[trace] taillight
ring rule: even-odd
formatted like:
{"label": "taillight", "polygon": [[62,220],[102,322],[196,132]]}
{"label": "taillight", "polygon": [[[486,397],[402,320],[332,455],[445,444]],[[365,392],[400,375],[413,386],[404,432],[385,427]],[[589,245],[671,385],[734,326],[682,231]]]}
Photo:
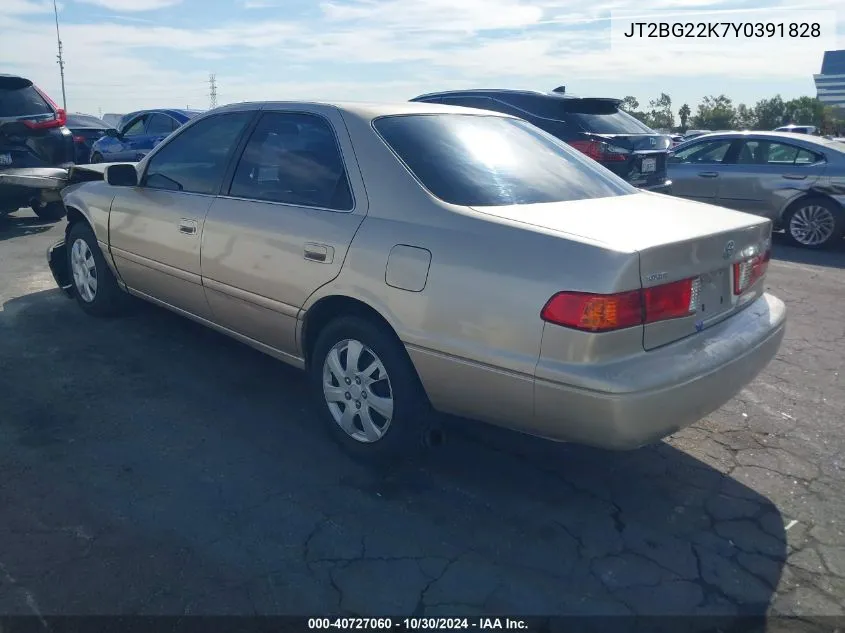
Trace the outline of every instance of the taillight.
{"label": "taillight", "polygon": [[740,295],[746,291],[765,275],[770,260],[771,250],[766,250],[765,252],[752,258],[733,264],[733,289],[735,295]]}
{"label": "taillight", "polygon": [[570,145],[594,160],[604,162],[620,162],[628,160],[630,152],[624,148],[612,145],[608,143],[594,140],[577,140],[568,142]]}
{"label": "taillight", "polygon": [[54,111],[53,118],[45,118],[22,120],[21,122],[31,129],[45,129],[61,127],[65,125],[67,120],[66,113],[64,109],[58,107],[56,103],[45,93],[34,85],[35,89],[44,100],[48,102]]}
{"label": "taillight", "polygon": [[696,277],[650,288],[612,294],[598,294],[575,292],[559,292],[548,301],[541,312],[541,318],[545,321],[571,328],[593,332],[604,332],[671,319],[689,316],[695,313],[700,289],[700,279]]}

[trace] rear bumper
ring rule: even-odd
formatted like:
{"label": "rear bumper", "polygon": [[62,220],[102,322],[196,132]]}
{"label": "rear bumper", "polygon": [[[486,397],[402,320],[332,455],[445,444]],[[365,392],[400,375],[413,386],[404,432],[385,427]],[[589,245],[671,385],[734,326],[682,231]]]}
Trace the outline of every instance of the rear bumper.
{"label": "rear bumper", "polygon": [[784,303],[772,295],[764,294],[739,314],[698,334],[669,345],[599,368],[603,387],[601,391],[573,386],[577,382],[595,382],[596,376],[555,375],[549,367],[543,367],[544,379],[535,380],[535,412],[533,428],[528,431],[552,439],[577,442],[609,449],[632,449],[658,440],[697,421],[723,405],[759,374],[777,353],[785,332],[786,313]]}

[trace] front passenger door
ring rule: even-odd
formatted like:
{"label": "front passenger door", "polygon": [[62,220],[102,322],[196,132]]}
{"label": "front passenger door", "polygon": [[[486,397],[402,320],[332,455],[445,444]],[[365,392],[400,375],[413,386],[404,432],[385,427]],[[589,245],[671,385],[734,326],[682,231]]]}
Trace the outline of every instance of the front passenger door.
{"label": "front passenger door", "polygon": [[335,278],[340,272],[350,244],[367,211],[366,194],[341,114],[332,107],[312,110],[264,111],[236,165],[228,194],[215,200],[207,215],[203,236],[202,278],[216,323],[294,357],[299,356],[296,334],[297,315],[311,293]]}
{"label": "front passenger door", "polygon": [[673,153],[667,161],[668,175],[672,183],[672,194],[678,196],[706,203],[716,203],[719,195],[720,177],[734,141],[730,138],[696,143]]}
{"label": "front passenger door", "polygon": [[246,128],[255,115],[255,111],[239,111],[205,117],[186,127],[162,145],[138,166],[142,173],[139,186],[119,189],[113,201],[109,218],[110,245],[120,276],[129,287],[169,306],[207,319],[210,312],[201,281],[200,248],[206,213],[220,190],[224,175]]}

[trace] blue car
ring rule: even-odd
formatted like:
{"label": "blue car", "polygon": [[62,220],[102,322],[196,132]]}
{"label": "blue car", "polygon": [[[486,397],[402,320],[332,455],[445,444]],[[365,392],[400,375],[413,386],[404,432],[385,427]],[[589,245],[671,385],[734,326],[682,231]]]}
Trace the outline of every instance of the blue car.
{"label": "blue car", "polygon": [[153,109],[133,112],[122,117],[117,129],[110,130],[93,144],[90,157],[90,163],[113,162],[135,162],[140,160],[159,143],[182,125],[201,112],[197,110],[169,109]]}

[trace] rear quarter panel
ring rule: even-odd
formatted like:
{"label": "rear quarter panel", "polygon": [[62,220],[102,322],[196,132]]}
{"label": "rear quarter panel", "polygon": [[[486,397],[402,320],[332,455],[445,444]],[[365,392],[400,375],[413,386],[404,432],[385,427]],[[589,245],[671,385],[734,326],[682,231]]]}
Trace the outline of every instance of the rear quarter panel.
{"label": "rear quarter panel", "polygon": [[[539,315],[547,300],[560,289],[607,292],[639,287],[639,264],[636,252],[615,252],[594,244],[578,242],[551,232],[439,202],[427,194],[371,129],[368,121],[353,118],[347,121],[370,202],[369,212],[354,239],[340,275],[309,298],[304,309],[329,295],[347,295],[367,303],[385,317],[405,344],[434,407],[444,411],[519,427],[533,418],[533,381],[545,326]],[[397,244],[427,249],[431,254],[431,263],[423,290],[409,291],[389,286],[385,279],[388,255]],[[582,334],[573,331],[573,344],[587,354]],[[637,342],[641,342],[641,328],[637,328]]]}

